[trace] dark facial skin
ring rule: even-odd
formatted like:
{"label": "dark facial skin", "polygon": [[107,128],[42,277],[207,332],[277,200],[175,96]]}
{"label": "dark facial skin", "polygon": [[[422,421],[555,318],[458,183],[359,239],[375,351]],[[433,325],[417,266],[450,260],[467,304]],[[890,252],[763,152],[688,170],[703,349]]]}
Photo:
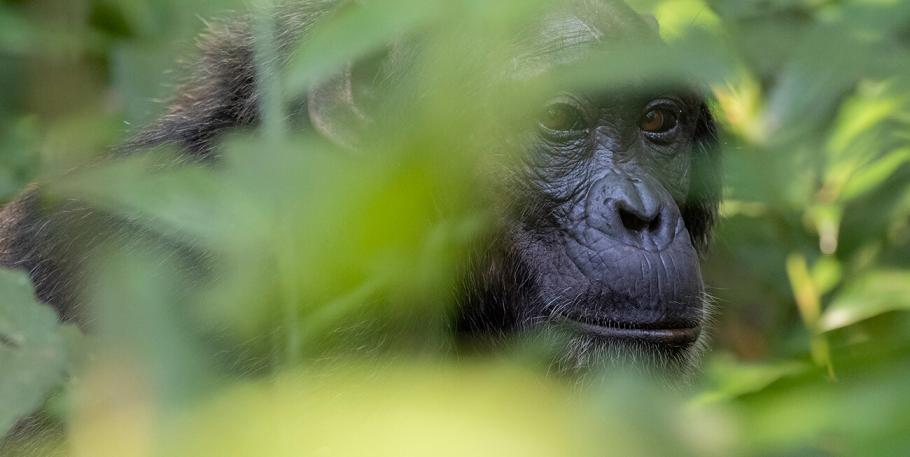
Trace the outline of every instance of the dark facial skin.
{"label": "dark facial skin", "polygon": [[539,299],[544,308],[520,310],[522,320],[530,321],[542,314],[567,324],[574,330],[594,338],[635,340],[681,348],[693,344],[700,334],[703,290],[697,255],[678,207],[689,191],[689,156],[699,107],[675,94],[651,98],[621,96],[596,98],[565,93],[553,98],[544,110],[535,144],[525,163],[524,194],[537,211],[521,213],[515,221],[512,238],[522,259],[536,276]]}

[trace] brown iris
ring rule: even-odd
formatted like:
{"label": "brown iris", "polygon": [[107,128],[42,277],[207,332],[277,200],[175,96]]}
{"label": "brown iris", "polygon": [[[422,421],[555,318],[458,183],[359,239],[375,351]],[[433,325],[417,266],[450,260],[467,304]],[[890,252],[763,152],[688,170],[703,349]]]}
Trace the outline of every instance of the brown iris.
{"label": "brown iris", "polygon": [[676,114],[666,109],[655,108],[648,111],[642,117],[639,125],[642,130],[649,133],[665,133],[675,128],[678,123],[678,118]]}

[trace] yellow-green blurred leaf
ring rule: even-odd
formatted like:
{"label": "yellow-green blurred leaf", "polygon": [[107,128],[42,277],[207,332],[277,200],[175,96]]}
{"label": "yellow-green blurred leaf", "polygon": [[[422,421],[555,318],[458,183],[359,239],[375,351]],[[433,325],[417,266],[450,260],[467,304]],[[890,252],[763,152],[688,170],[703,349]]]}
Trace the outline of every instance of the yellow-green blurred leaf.
{"label": "yellow-green blurred leaf", "polygon": [[899,270],[890,271],[874,271],[852,281],[850,285],[835,297],[825,311],[819,322],[820,329],[826,331],[842,328],[867,319],[889,312],[901,310],[910,310],[910,272]]}

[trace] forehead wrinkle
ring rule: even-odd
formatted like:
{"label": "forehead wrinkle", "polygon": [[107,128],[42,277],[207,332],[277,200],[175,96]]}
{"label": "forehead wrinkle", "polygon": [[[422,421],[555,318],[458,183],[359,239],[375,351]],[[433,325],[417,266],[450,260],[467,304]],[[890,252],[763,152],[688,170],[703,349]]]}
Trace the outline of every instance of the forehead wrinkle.
{"label": "forehead wrinkle", "polygon": [[605,35],[598,28],[585,22],[575,15],[557,15],[545,21],[541,31],[545,42],[548,37],[556,41],[566,42],[570,45],[576,45],[598,41]]}
{"label": "forehead wrinkle", "polygon": [[553,11],[525,29],[512,44],[517,51],[510,60],[505,76],[506,80],[521,80],[532,79],[555,67],[578,62],[602,43],[629,40],[660,41],[656,32],[644,22],[638,14],[620,2],[616,4],[608,0],[565,0],[570,6]]}
{"label": "forehead wrinkle", "polygon": [[519,77],[536,75],[555,65],[570,63],[579,58],[585,51],[590,49],[603,39],[604,33],[596,26],[586,23],[577,16],[566,14],[553,15],[546,19],[527,35],[523,45],[524,51],[513,59],[513,75]]}
{"label": "forehead wrinkle", "polygon": [[586,23],[576,16],[564,15],[558,15],[545,21],[534,41],[534,50],[538,56],[551,56],[567,50],[579,49],[600,41],[604,34],[595,27]]}

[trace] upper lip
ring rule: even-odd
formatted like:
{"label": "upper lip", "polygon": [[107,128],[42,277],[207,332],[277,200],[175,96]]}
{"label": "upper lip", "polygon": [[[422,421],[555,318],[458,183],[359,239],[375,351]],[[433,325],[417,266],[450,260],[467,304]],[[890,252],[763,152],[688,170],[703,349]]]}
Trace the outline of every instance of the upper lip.
{"label": "upper lip", "polygon": [[686,346],[695,342],[701,333],[701,328],[696,324],[688,325],[668,324],[664,325],[658,324],[640,324],[600,321],[585,319],[578,319],[570,317],[565,317],[561,320],[574,330],[607,338],[627,340],[633,340],[677,346]]}

